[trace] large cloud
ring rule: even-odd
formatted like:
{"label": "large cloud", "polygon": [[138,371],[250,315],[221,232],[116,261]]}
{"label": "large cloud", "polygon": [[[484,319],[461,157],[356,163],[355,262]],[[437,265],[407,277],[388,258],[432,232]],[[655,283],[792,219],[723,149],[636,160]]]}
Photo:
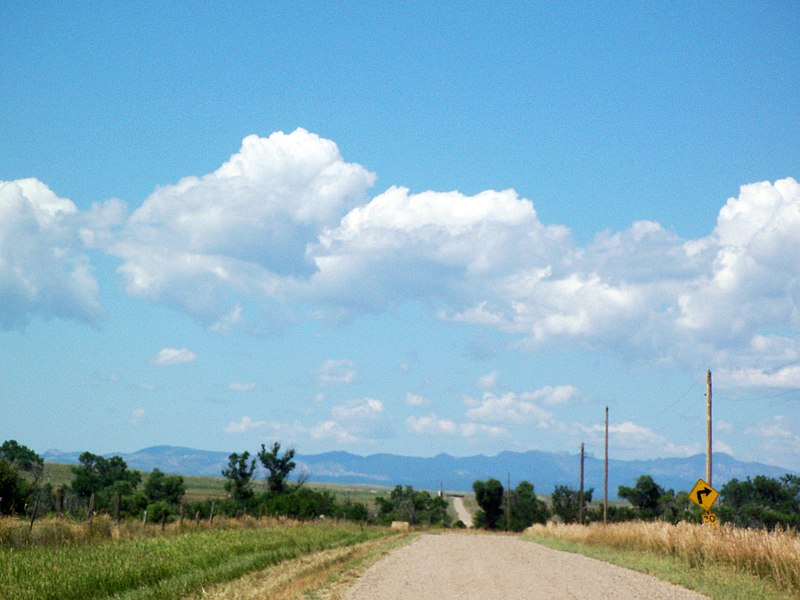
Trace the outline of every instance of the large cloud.
{"label": "large cloud", "polygon": [[790,177],[772,184],[766,182],[743,186],[739,197],[730,199],[720,211],[717,226],[707,238],[685,241],[653,222],[638,222],[622,233],[598,235],[593,243],[558,256],[551,254],[549,263],[533,262],[504,278],[501,286],[486,291],[484,299],[447,316],[454,319],[499,327],[520,334],[531,345],[569,342],[673,361],[705,359],[710,362],[749,360],[758,355],[758,345],[751,342],[767,334],[783,333],[788,343],[796,337],[800,321],[800,241],[800,185]]}
{"label": "large cloud", "polygon": [[569,231],[563,226],[546,227],[541,224],[532,203],[519,197],[513,190],[483,192],[474,196],[466,196],[458,192],[427,192],[413,194],[404,188],[392,187],[362,207],[355,208],[343,218],[337,227],[327,229],[320,238],[319,244],[309,249],[318,269],[310,283],[309,293],[317,299],[337,303],[357,303],[361,308],[379,309],[390,303],[411,299],[458,306],[490,291],[494,282],[503,276],[530,265],[547,265],[552,255],[562,254],[569,246]]}
{"label": "large cloud", "polygon": [[794,179],[785,179],[772,184],[765,182],[743,186],[739,198],[731,198],[720,211],[715,231],[711,237],[696,244],[702,251],[709,247],[713,250],[713,261],[707,274],[687,283],[678,300],[680,315],[676,323],[686,330],[698,330],[728,342],[743,338],[748,342],[751,335],[761,329],[784,330],[788,327],[796,331],[800,323],[800,187]]}
{"label": "large cloud", "polygon": [[258,324],[254,303],[277,321],[300,309],[315,317],[379,312],[392,303],[413,302],[429,306],[440,317],[505,330],[533,349],[556,345],[613,351],[643,359],[725,366],[736,381],[751,386],[787,387],[796,382],[796,371],[780,369],[796,360],[800,343],[800,185],[792,178],[746,185],[720,209],[715,229],[703,238],[686,240],[655,222],[638,221],[622,232],[602,232],[587,246],[576,245],[567,226],[542,224],[532,202],[511,190],[488,190],[471,196],[456,192],[415,192],[394,186],[368,200],[366,193],[376,177],[362,166],[344,161],[335,143],[300,129],[289,134],[246,137],[239,151],[213,173],[158,188],[128,220],[119,236],[112,230],[125,211],[119,202],[106,202],[81,215],[71,202],[58,198],[37,180],[6,183],[0,189],[0,298],[3,328],[18,327],[34,313],[92,320],[100,311],[96,288],[83,247],[98,247],[123,259],[119,269],[131,294],[187,311],[218,332]]}
{"label": "large cloud", "polygon": [[375,179],[364,167],[344,162],[335,144],[300,129],[290,134],[245,138],[240,151],[214,173],[158,189],[130,218],[124,238],[111,249],[125,261],[121,268],[131,293],[184,309],[219,329],[230,329],[232,314],[243,323],[241,303],[246,297],[270,303],[274,312],[301,305],[314,311],[315,316],[379,312],[392,303],[420,302],[438,311],[443,318],[503,329],[533,348],[556,344],[607,350],[668,362],[693,361],[731,365],[757,356],[752,339],[769,334],[795,340],[800,322],[800,185],[793,179],[747,185],[721,209],[715,229],[704,239],[686,240],[657,223],[641,220],[622,232],[601,232],[587,247],[576,246],[567,227],[541,223],[532,202],[510,190],[482,192],[471,197],[456,191],[415,193],[394,186],[367,201],[365,192]]}
{"label": "large cloud", "polygon": [[252,135],[244,139],[240,150],[214,172],[200,177],[186,177],[175,184],[158,188],[129,219],[124,238],[110,249],[125,261],[120,268],[131,294],[174,305],[204,320],[216,319],[235,308],[232,296],[241,295],[280,299],[295,279],[309,276],[314,267],[305,258],[306,245],[315,241],[322,228],[335,222],[349,209],[364,201],[375,176],[359,165],[343,161],[335,144],[299,128],[290,134],[275,133],[265,139]]}
{"label": "large cloud", "polygon": [[69,200],[60,198],[43,183],[34,178],[14,181],[0,181],[0,327],[7,329],[23,328],[34,314],[46,317],[53,316],[93,323],[102,313],[98,295],[98,286],[93,276],[81,234],[84,222],[75,205]]}

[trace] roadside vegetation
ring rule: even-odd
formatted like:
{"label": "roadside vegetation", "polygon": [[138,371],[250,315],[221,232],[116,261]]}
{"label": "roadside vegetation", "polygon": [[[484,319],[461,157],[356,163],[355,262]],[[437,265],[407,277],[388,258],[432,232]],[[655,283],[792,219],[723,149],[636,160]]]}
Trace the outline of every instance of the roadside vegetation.
{"label": "roadside vegetation", "polygon": [[555,548],[583,554],[648,573],[715,598],[725,599],[800,598],[800,537],[796,531],[743,528],[727,525],[713,527],[687,522],[677,523],[631,521],[605,525],[594,523],[587,526],[555,524],[533,526],[522,537]]}
{"label": "roadside vegetation", "polygon": [[[104,457],[84,451],[78,465],[49,465],[30,449],[11,439],[0,445],[0,598],[61,598],[118,595],[128,598],[177,598],[211,586],[222,591],[218,597],[236,596],[229,582],[249,572],[255,587],[276,598],[299,586],[327,585],[357,564],[411,538],[382,526],[401,520],[419,528],[461,527],[443,495],[402,487],[311,485],[306,474],[293,478],[295,451],[276,442],[255,453],[232,453],[220,477],[185,477],[154,470],[149,474],[130,469],[121,457]],[[594,489],[579,491],[561,484],[548,496],[539,495],[527,480],[508,491],[497,478],[473,482],[473,494],[464,498],[479,529],[525,532],[525,538],[644,571],[718,598],[800,598],[800,476],[736,478],[722,486],[716,510],[723,527],[699,526],[702,510],[691,503],[687,492],[662,488],[650,475],[643,475],[631,486],[619,486],[620,501],[609,504],[605,527],[602,505],[592,501]],[[296,574],[296,583],[279,585],[291,572]]]}
{"label": "roadside vegetation", "polygon": [[[0,595],[4,600],[90,598],[117,596],[128,598],[168,599],[179,598],[199,592],[206,586],[229,581],[283,562],[333,549],[355,547],[368,541],[403,535],[388,529],[321,522],[303,523],[245,518],[214,525],[182,528],[175,524],[164,530],[127,523],[114,533],[116,527],[110,518],[97,518],[91,527],[99,533],[94,535],[78,533],[73,528],[86,532],[90,528],[65,523],[60,536],[51,539],[49,544],[42,543],[22,550],[0,546]],[[0,521],[0,531],[6,530],[5,518]],[[41,531],[53,530],[45,525]]]}

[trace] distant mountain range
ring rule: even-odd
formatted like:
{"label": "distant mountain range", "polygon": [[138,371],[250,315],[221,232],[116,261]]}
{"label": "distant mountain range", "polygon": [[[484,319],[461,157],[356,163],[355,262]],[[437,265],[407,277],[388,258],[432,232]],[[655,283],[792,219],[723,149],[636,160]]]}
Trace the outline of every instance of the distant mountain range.
{"label": "distant mountain range", "polygon": [[[331,452],[313,455],[296,455],[296,473],[308,472],[311,482],[354,484],[368,484],[380,486],[410,485],[419,489],[439,489],[440,485],[450,491],[471,491],[474,480],[483,480],[493,477],[505,483],[509,475],[513,486],[523,479],[531,482],[538,493],[550,494],[556,485],[566,485],[575,489],[579,488],[580,456],[575,454],[530,451],[526,452],[502,452],[494,456],[455,457],[445,454],[427,458],[380,454],[361,456],[345,452]],[[699,454],[691,457],[628,461],[609,459],[609,497],[615,498],[619,485],[632,486],[640,475],[650,475],[662,487],[688,491],[705,473],[705,455]],[[104,456],[121,456],[131,468],[147,472],[157,468],[166,473],[189,475],[221,476],[221,470],[227,466],[229,453],[168,446],[156,446],[129,453],[112,453]],[[759,463],[741,462],[726,454],[718,453],[714,455],[713,484],[717,489],[733,478],[742,479],[759,475],[780,477],[792,470]],[[603,478],[603,459],[591,456],[585,456],[585,488],[595,488],[595,498],[602,498]],[[77,464],[80,452],[63,452],[51,450],[42,454],[46,462]]]}

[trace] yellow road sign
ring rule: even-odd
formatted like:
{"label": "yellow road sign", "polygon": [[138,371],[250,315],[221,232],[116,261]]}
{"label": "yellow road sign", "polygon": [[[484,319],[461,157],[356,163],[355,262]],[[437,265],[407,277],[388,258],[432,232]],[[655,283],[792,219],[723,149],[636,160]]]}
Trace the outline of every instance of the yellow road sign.
{"label": "yellow road sign", "polygon": [[713,513],[705,513],[701,515],[702,519],[702,522],[704,525],[719,526],[719,522],[717,519],[717,515]]}
{"label": "yellow road sign", "polygon": [[719,496],[719,493],[711,487],[711,486],[701,479],[699,479],[689,494],[689,499],[703,509],[709,511],[711,507]]}

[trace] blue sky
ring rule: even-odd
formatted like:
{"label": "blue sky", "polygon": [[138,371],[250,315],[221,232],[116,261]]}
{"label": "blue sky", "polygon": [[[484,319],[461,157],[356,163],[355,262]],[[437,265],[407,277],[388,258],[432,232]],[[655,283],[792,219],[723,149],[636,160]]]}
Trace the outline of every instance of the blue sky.
{"label": "blue sky", "polygon": [[277,439],[305,454],[340,449],[362,454],[461,455],[533,449],[601,454],[604,407],[610,408],[610,452],[616,458],[683,456],[705,451],[705,369],[714,375],[715,448],[738,457],[800,470],[800,58],[797,3],[551,5],[544,3],[253,3],[5,4],[0,29],[0,350],[1,436],[41,450],[132,451],[158,443],[237,452]]}

